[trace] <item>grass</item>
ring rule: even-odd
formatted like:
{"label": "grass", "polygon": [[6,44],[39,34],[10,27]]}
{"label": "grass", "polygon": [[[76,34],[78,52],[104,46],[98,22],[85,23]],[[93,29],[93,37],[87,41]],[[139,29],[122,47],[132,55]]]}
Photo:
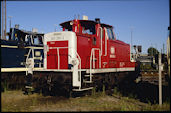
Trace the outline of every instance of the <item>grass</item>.
{"label": "grass", "polygon": [[55,97],[47,96],[45,97],[40,94],[24,95],[23,96],[22,91],[18,90],[16,91],[6,91],[2,93],[1,94],[1,111],[4,112],[22,112],[47,111],[169,111],[170,109],[170,103],[165,103],[161,106],[160,106],[156,104],[155,105],[147,104],[142,103],[135,99],[128,97],[124,97],[118,98],[114,97],[120,95],[116,90],[116,95],[114,92],[113,96],[108,96],[106,95],[102,92],[98,92],[92,91],[93,95],[81,97],[73,98]]}

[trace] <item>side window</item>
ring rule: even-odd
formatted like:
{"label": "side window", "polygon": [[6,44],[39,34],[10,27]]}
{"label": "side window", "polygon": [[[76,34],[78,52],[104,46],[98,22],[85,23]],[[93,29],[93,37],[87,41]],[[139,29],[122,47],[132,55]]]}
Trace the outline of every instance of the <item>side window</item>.
{"label": "side window", "polygon": [[107,33],[110,40],[112,39],[111,32],[109,28],[107,28]]}
{"label": "side window", "polygon": [[43,44],[42,36],[33,36],[33,44],[37,45],[42,44]]}
{"label": "side window", "polygon": [[92,26],[92,28],[88,28],[82,27],[82,33],[85,34],[92,34],[90,35],[95,34],[95,30]]}
{"label": "side window", "polygon": [[95,25],[91,25],[90,23],[84,24],[86,23],[82,24],[81,25],[82,29],[82,33],[85,34],[90,34],[91,35],[96,34]]}
{"label": "side window", "polygon": [[111,28],[107,28],[107,33],[110,40],[114,40],[114,38],[113,29]]}
{"label": "side window", "polygon": [[112,27],[110,30],[111,32],[112,38],[114,41],[114,35]]}
{"label": "side window", "polygon": [[36,45],[40,44],[39,43],[38,37],[33,36],[35,37],[33,38],[34,40],[34,44]]}

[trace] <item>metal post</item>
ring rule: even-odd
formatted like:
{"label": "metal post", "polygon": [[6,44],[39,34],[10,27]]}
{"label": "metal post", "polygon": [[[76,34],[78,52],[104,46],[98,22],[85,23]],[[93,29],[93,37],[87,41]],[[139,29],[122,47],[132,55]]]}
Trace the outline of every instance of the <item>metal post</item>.
{"label": "metal post", "polygon": [[4,28],[3,30],[4,26],[4,6],[3,1],[1,1],[1,5],[2,13],[2,19],[1,23],[2,21],[1,26],[2,29],[1,34],[1,39],[4,39]]}
{"label": "metal post", "polygon": [[59,48],[57,48],[57,52],[58,60],[58,69],[60,69],[60,59],[59,52]]}
{"label": "metal post", "polygon": [[131,27],[131,29],[131,54],[132,52],[132,33],[133,31]]}
{"label": "metal post", "polygon": [[159,105],[162,105],[162,74],[161,76],[162,72],[161,74],[162,70],[161,67],[162,69],[161,61],[161,53],[159,53]]}
{"label": "metal post", "polygon": [[163,42],[163,54],[165,54],[165,46]]}
{"label": "metal post", "polygon": [[6,39],[6,0],[5,1],[5,29],[4,33],[5,31],[4,36],[5,41]]}
{"label": "metal post", "polygon": [[10,29],[11,27],[11,20],[12,16],[8,16],[10,20]]}

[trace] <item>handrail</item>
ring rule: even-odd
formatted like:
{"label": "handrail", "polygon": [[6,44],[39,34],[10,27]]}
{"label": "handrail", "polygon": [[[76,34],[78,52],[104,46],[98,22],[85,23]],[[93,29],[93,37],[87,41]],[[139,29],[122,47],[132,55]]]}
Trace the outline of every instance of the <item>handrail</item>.
{"label": "handrail", "polygon": [[103,43],[102,45],[103,41],[102,39],[103,37],[103,33],[102,35],[103,31],[103,30],[100,26],[100,33],[101,45],[101,56],[103,53]]}
{"label": "handrail", "polygon": [[[79,67],[78,72],[79,72],[78,75],[78,81],[81,81],[81,59],[79,55],[75,49],[70,47],[49,47],[49,49],[57,49],[58,63],[58,71],[60,68],[60,57],[59,50],[62,49],[68,48],[74,50],[74,51],[76,54],[76,58],[78,58],[78,69]],[[34,48],[30,48],[26,59],[26,62],[28,62],[29,57],[32,52],[32,57],[34,60]],[[28,64],[26,64],[26,68],[29,68]],[[26,71],[26,76],[28,73],[28,71]],[[68,56],[72,56],[70,55],[68,54]],[[33,59],[33,63],[34,65],[34,61]],[[39,66],[40,68],[40,63]]]}
{"label": "handrail", "polygon": [[[33,48],[30,48],[26,58],[26,66],[25,64],[26,70],[28,68],[27,63],[30,53],[32,49]],[[26,71],[26,76],[28,73],[28,71]]]}
{"label": "handrail", "polygon": [[79,81],[81,81],[81,59],[79,55],[76,50],[72,48],[75,52],[78,57],[80,64],[79,62],[80,70],[79,68],[80,73],[78,74],[80,74],[80,78]]}
{"label": "handrail", "polygon": [[103,56],[107,56],[107,38],[108,34],[107,36],[107,31],[105,27],[105,55]]}
{"label": "handrail", "polygon": [[103,44],[102,46],[103,40],[102,41],[103,35],[103,31],[102,27],[99,27],[100,30],[97,30],[101,32],[100,33],[98,32],[97,34],[99,38],[99,34],[100,36],[100,45],[101,47],[100,46],[101,52],[101,56],[103,52],[102,53],[103,49]]}
{"label": "handrail", "polygon": [[[101,68],[101,50],[98,48],[92,48],[91,52],[90,61],[90,82],[92,82],[92,65],[91,61],[93,60],[93,64],[93,68],[95,68],[94,62],[95,56],[95,50],[98,50],[99,52],[99,68]],[[93,57],[93,59],[91,58]]]}
{"label": "handrail", "polygon": [[33,48],[30,48],[26,58],[26,62],[27,61],[29,56],[32,49]]}
{"label": "handrail", "polygon": [[[34,51],[34,48],[31,48],[29,50],[26,58],[26,64],[25,67],[26,67],[26,69],[28,69],[28,65],[27,63],[30,55],[30,54],[32,54],[32,58],[33,58],[33,64],[36,64],[34,63],[34,59],[35,59],[34,52],[36,52]],[[39,68],[41,68],[41,62],[39,62]],[[42,55],[41,55],[39,60],[42,60]],[[26,71],[26,76],[29,73]],[[33,65],[34,66],[34,65]],[[34,67],[33,68],[34,68]]]}

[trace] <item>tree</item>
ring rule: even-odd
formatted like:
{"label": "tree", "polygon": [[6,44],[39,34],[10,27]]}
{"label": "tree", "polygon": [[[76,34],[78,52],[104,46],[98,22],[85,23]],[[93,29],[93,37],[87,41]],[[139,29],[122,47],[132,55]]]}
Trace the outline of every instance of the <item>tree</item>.
{"label": "tree", "polygon": [[159,52],[156,48],[150,47],[150,49],[149,47],[147,51],[149,56],[155,56],[159,54]]}

